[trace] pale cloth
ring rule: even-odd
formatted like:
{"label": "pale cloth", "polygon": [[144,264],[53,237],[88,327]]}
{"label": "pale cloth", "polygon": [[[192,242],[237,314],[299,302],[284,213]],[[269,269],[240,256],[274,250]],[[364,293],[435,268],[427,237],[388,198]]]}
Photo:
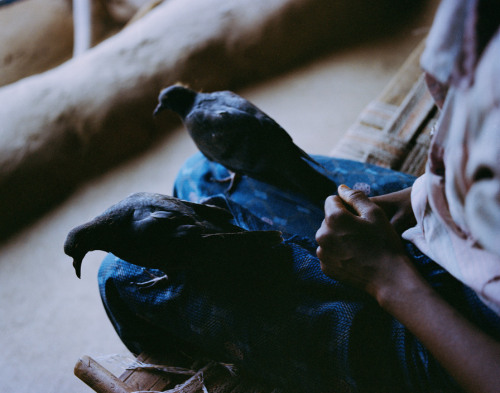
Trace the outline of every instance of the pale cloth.
{"label": "pale cloth", "polygon": [[500,314],[500,39],[499,24],[490,18],[488,27],[478,32],[477,23],[483,20],[477,11],[478,0],[461,1],[445,0],[441,4],[429,36],[426,48],[421,60],[423,68],[431,77],[431,91],[440,105],[445,97],[440,118],[431,144],[426,173],[415,182],[412,192],[412,205],[417,221],[417,226],[406,231],[403,236],[457,278],[477,292],[487,305]]}

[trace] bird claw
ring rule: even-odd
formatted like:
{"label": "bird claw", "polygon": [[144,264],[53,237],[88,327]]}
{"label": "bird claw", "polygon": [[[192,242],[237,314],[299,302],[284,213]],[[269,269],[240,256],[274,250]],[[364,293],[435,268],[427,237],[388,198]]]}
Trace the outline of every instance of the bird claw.
{"label": "bird claw", "polygon": [[156,276],[149,272],[150,271],[145,271],[152,277],[150,280],[143,282],[137,282],[134,284],[138,287],[143,288],[150,288],[156,285],[160,282],[168,281],[169,277],[165,274],[162,276]]}
{"label": "bird claw", "polygon": [[229,176],[221,179],[213,178],[212,179],[212,180],[218,183],[225,183],[229,181],[233,181],[232,180],[234,176],[235,175],[231,175]]}
{"label": "bird claw", "polygon": [[230,183],[226,191],[227,193],[231,193],[236,187],[237,183],[242,175],[239,174],[231,171],[229,176],[221,179],[215,179],[217,178],[212,179],[216,182],[221,183],[231,182]]}

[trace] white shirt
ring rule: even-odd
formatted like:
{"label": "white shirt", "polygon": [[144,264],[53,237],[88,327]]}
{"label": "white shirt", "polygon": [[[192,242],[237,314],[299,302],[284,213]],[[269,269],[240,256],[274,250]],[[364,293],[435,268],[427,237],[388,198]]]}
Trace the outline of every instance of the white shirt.
{"label": "white shirt", "polygon": [[412,191],[412,205],[418,225],[406,231],[402,237],[411,241],[423,252],[468,286],[475,290],[487,305],[500,315],[500,39],[499,24],[494,23],[489,35],[479,36],[476,20],[481,21],[477,6],[480,0],[444,0],[441,4],[432,28],[421,60],[424,70],[432,77],[431,92],[435,94],[439,105],[445,96],[440,118],[431,144],[426,173],[415,182]]}

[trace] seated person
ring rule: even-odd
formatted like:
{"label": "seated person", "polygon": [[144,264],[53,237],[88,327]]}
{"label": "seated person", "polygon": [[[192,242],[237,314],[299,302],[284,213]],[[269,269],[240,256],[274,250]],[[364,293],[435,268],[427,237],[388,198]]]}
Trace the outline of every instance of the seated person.
{"label": "seated person", "polygon": [[231,278],[213,285],[180,274],[172,276],[165,284],[146,288],[134,285],[162,272],[141,268],[109,255],[100,268],[99,283],[104,304],[117,333],[132,352],[172,347],[176,343],[201,349],[215,359],[236,364],[261,379],[291,391],[315,392],[336,391],[363,392],[498,391],[500,384],[500,220],[500,107],[500,15],[498,3],[485,0],[442,1],[422,59],[430,89],[442,111],[432,142],[426,173],[415,181],[413,177],[371,165],[325,157],[314,157],[330,171],[332,179],[340,185],[338,195],[328,197],[323,208],[298,195],[289,194],[245,176],[231,194],[225,194],[226,185],[215,180],[227,177],[225,167],[206,160],[201,154],[192,157],[180,172],[174,189],[177,197],[198,202],[206,200],[231,210],[236,224],[248,230],[277,229],[284,233],[284,243],[271,255],[262,253],[262,260],[256,261],[257,273],[235,283]]}

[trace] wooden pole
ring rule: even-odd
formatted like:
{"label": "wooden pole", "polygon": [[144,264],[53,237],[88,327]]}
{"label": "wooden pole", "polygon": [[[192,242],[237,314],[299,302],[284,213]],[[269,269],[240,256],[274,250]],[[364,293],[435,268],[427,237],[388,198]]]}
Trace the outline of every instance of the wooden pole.
{"label": "wooden pole", "polygon": [[133,391],[126,384],[90,357],[85,355],[76,363],[74,370],[74,374],[91,388],[98,393],[130,393]]}

